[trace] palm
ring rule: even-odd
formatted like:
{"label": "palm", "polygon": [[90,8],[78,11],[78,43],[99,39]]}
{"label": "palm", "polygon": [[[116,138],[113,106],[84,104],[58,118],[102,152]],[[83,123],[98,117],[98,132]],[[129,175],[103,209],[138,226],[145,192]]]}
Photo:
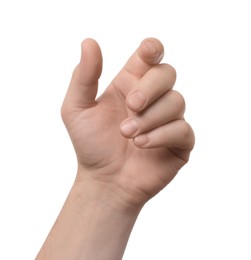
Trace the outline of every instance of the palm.
{"label": "palm", "polygon": [[[141,149],[135,146],[132,139],[127,139],[120,134],[119,127],[120,123],[132,112],[124,105],[125,103],[122,97],[116,94],[113,88],[108,89],[97,101],[97,105],[87,110],[82,111],[73,121],[69,131],[78,157],[79,163],[89,171],[97,172],[103,174],[102,178],[107,178],[107,174],[115,181],[119,180],[118,184],[126,187],[130,187],[130,191],[133,197],[139,191],[151,197],[171,181],[183,163],[182,161],[166,148],[145,149]],[[111,177],[111,173],[115,173]]]}

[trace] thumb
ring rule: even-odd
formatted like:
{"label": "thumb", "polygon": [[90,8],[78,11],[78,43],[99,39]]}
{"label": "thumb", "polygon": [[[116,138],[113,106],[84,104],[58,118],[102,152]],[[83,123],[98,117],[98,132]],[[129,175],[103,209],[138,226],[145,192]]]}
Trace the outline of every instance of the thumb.
{"label": "thumb", "polygon": [[67,107],[70,107],[74,109],[83,109],[91,107],[95,104],[95,99],[97,94],[98,86],[98,80],[101,74],[102,70],[102,54],[99,46],[95,40],[91,39],[87,39],[82,42],[81,49],[81,58],[79,63],[75,69],[73,73],[70,85],[68,90],[66,96],[64,103],[67,103]]}

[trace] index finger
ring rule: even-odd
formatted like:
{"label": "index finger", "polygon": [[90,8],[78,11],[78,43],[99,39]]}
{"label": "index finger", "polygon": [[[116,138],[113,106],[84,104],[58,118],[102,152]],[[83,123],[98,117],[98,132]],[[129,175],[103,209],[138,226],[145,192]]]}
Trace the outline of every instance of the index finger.
{"label": "index finger", "polygon": [[155,65],[160,63],[164,55],[164,48],[162,44],[158,39],[154,38],[148,38],[143,40],[140,45],[134,53],[129,59],[122,69],[112,82],[112,84],[120,90],[122,94],[126,97],[127,95],[132,89],[139,80],[149,69]]}

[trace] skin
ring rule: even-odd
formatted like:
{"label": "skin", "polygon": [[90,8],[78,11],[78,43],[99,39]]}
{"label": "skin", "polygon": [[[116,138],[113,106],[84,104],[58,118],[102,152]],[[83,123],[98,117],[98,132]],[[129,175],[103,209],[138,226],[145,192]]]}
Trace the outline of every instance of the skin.
{"label": "skin", "polygon": [[82,51],[80,61],[73,73],[70,85],[62,106],[62,117],[74,147],[78,163],[78,169],[75,182],[59,215],[36,259],[121,259],[132,229],[137,217],[145,203],[165,187],[188,161],[190,153],[194,145],[194,134],[192,128],[184,119],[185,101],[181,94],[173,89],[176,77],[175,69],[167,64],[159,64],[164,55],[164,47],[158,39],[148,38],[143,41],[125,65],[100,97],[96,99],[99,78],[102,70],[102,55],[98,44],[92,39],[86,39],[81,46]]}

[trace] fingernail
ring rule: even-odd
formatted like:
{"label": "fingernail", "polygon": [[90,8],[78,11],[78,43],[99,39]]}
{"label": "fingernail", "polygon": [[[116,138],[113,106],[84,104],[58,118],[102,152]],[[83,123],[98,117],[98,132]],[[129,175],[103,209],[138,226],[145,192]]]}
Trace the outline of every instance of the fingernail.
{"label": "fingernail", "polygon": [[139,91],[135,92],[133,94],[129,95],[128,99],[128,103],[131,109],[132,108],[134,110],[138,110],[142,109],[145,103],[146,103],[146,99],[143,94]]}
{"label": "fingernail", "polygon": [[138,136],[134,138],[134,142],[137,146],[142,147],[146,145],[149,141],[148,137],[145,135],[142,135]]}
{"label": "fingernail", "polygon": [[132,136],[138,129],[138,123],[137,121],[133,119],[130,119],[126,121],[121,125],[121,130],[124,135],[127,136]]}

